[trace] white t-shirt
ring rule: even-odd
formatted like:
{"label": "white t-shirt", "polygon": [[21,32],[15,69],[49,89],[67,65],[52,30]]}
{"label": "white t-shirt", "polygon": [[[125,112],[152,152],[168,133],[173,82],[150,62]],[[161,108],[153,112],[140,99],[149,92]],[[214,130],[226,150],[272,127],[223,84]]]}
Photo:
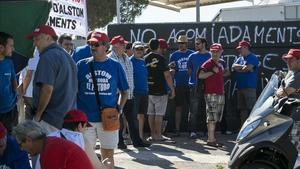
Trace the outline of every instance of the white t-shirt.
{"label": "white t-shirt", "polygon": [[63,129],[49,133],[48,136],[59,137],[61,138],[61,133],[65,138],[65,139],[70,141],[76,144],[82,148],[83,150],[85,149],[85,145],[84,141],[83,134],[79,132],[68,130],[63,128]]}
{"label": "white t-shirt", "polygon": [[33,89],[33,84],[34,74],[37,67],[37,65],[39,61],[39,52],[36,50],[35,49],[33,56],[34,57],[29,59],[27,67],[24,68],[21,72],[19,79],[19,84],[21,84],[25,78],[28,70],[33,71],[32,73],[32,77],[29,85],[28,86],[27,90],[25,92],[24,96],[27,97],[31,97],[32,99],[33,95],[32,97]]}

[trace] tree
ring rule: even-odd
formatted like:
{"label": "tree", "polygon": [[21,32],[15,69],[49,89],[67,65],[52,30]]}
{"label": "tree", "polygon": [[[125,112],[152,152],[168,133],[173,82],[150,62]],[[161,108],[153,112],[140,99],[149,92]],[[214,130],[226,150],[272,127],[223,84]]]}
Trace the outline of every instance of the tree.
{"label": "tree", "polygon": [[[101,27],[103,27],[113,20],[113,19],[116,15],[116,0],[87,0],[87,9],[88,21],[89,29],[93,29]],[[121,20],[122,23],[130,23],[134,22],[135,17],[141,15],[142,10],[148,5],[149,1],[147,0],[120,0],[120,4]]]}

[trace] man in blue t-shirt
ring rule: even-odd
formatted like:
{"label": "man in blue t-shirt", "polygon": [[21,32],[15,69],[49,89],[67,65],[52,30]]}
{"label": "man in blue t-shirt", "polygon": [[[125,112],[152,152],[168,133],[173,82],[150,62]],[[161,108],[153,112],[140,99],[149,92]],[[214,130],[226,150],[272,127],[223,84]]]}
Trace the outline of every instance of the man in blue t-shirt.
{"label": "man in blue t-shirt", "polygon": [[29,163],[28,154],[24,151],[21,150],[15,138],[7,134],[6,128],[4,126],[0,121],[0,168],[3,169],[29,169],[31,168]]}
{"label": "man in blue t-shirt", "polygon": [[175,124],[176,130],[175,128],[174,136],[180,136],[180,125],[182,118],[182,110],[183,106],[188,108],[188,104],[187,99],[181,99],[184,98],[189,98],[189,86],[188,82],[189,78],[188,71],[188,65],[187,67],[188,59],[189,55],[193,53],[194,51],[187,49],[188,41],[187,37],[184,35],[180,35],[177,40],[178,48],[178,50],[171,54],[170,58],[170,62],[169,66],[173,75],[174,75],[175,89],[176,96],[175,97],[176,108],[175,119]]}
{"label": "man in blue t-shirt", "polygon": [[132,46],[133,50],[133,56],[130,57],[133,67],[134,88],[133,90],[134,100],[133,110],[135,115],[137,115],[139,125],[139,132],[140,138],[144,139],[144,124],[145,116],[147,112],[148,102],[148,88],[147,79],[148,73],[147,69],[145,65],[145,60],[143,59],[144,53],[144,46],[141,42],[137,41],[135,42],[134,42]]}
{"label": "man in blue t-shirt", "polygon": [[13,48],[14,50],[14,45],[13,36],[9,34],[4,32],[0,32],[0,122],[2,122],[7,129],[10,134],[13,126],[17,125],[18,121],[18,114],[16,106],[17,98],[16,90],[17,88],[16,73],[15,75],[14,67],[13,63],[10,58],[6,58],[12,56]]}
{"label": "man in blue t-shirt", "polygon": [[236,48],[239,52],[241,56],[236,60],[232,66],[232,70],[236,72],[235,77],[236,82],[238,91],[238,108],[240,111],[240,116],[241,124],[245,123],[244,122],[248,117],[250,112],[254,105],[256,101],[256,95],[257,77],[259,62],[258,58],[249,50],[250,46],[249,42],[242,40]]}
{"label": "man in blue t-shirt", "polygon": [[[75,48],[73,53],[72,56],[73,59],[75,63],[76,63],[82,59],[84,59],[92,56],[91,49],[89,45],[87,43],[86,45],[80,46]],[[87,39],[88,40],[90,39],[93,32],[94,31],[90,31],[88,34]]]}
{"label": "man in blue t-shirt", "polygon": [[196,131],[197,131],[197,127],[200,123],[201,127],[200,129],[205,135],[206,131],[206,115],[205,108],[204,93],[197,93],[197,74],[198,70],[202,65],[206,61],[211,58],[211,55],[207,49],[207,43],[206,39],[202,38],[196,38],[195,43],[195,48],[197,51],[191,54],[188,59],[188,71],[189,75],[190,97],[190,111],[189,116],[190,134],[190,138],[194,139],[197,138]]}
{"label": "man in blue t-shirt", "polygon": [[[101,117],[99,111],[100,108],[117,108],[119,105],[120,112],[126,102],[128,94],[127,91],[129,88],[125,73],[120,63],[115,60],[108,57],[106,52],[109,47],[109,38],[105,33],[99,32],[94,32],[88,42],[92,50],[93,57],[80,60],[77,64],[78,70],[78,86],[79,88],[77,96],[77,108],[87,113],[88,120],[92,127],[88,127],[85,134],[92,145],[95,145],[97,137],[99,138],[101,150],[102,159],[108,158],[110,162],[114,165],[113,155],[114,151],[118,144],[119,139],[118,136],[118,130],[110,131],[103,130]],[[94,69],[95,79],[97,83],[99,94],[100,105],[98,105],[94,88],[93,79],[90,66]],[[120,100],[118,97],[117,93],[119,90]]]}

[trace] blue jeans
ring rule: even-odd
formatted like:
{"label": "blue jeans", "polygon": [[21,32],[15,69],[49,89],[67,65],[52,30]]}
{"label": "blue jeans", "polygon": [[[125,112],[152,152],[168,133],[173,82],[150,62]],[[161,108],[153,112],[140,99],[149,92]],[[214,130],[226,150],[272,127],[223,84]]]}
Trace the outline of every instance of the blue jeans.
{"label": "blue jeans", "polygon": [[190,87],[190,104],[189,119],[190,131],[193,132],[197,132],[200,126],[200,130],[201,132],[205,132],[207,131],[206,122],[206,111],[205,104],[204,93],[198,94],[196,93],[195,88],[196,87]]}

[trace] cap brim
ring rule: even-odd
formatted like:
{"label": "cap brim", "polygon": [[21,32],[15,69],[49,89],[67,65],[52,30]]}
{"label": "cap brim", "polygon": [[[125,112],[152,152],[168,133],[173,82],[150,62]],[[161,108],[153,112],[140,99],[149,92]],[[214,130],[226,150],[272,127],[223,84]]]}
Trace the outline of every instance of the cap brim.
{"label": "cap brim", "polygon": [[293,58],[295,56],[291,55],[288,55],[290,54],[284,56],[281,58],[286,59]]}
{"label": "cap brim", "polygon": [[134,50],[136,48],[145,47],[142,45],[138,45],[134,46]]}
{"label": "cap brim", "polygon": [[94,38],[92,38],[87,41],[89,42],[99,42],[98,39]]}
{"label": "cap brim", "polygon": [[33,32],[25,37],[29,40],[33,40],[33,36],[34,37],[38,35],[38,33]]}
{"label": "cap brim", "polygon": [[87,124],[87,127],[93,127],[89,122],[85,123]]}

